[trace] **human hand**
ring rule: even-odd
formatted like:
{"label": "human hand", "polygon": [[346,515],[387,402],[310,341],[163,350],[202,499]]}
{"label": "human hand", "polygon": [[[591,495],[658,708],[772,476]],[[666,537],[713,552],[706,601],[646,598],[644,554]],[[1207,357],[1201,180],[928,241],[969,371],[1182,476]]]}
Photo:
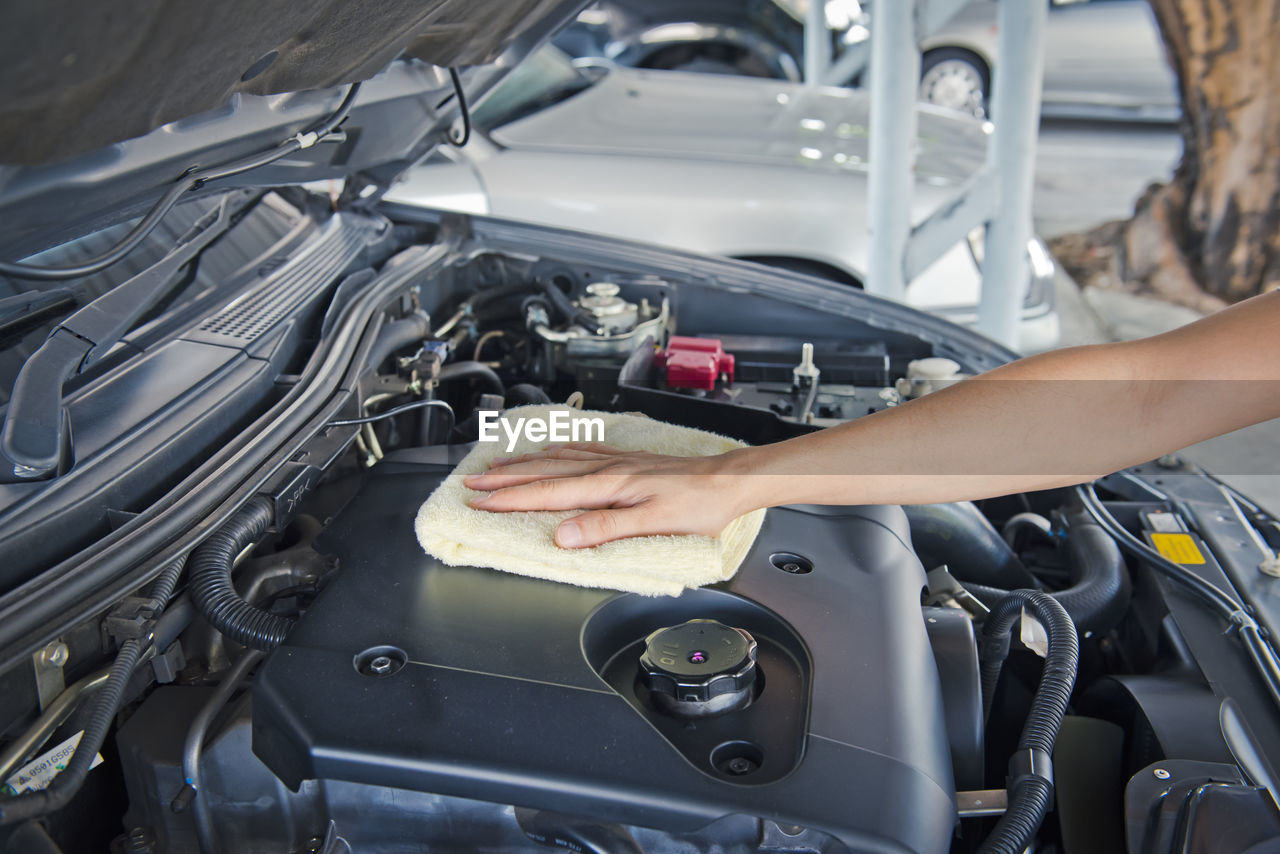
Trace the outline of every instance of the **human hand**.
{"label": "human hand", "polygon": [[496,512],[587,509],[584,513],[560,523],[555,534],[556,544],[563,548],[583,548],[630,536],[694,534],[717,537],[734,518],[752,509],[733,475],[741,460],[741,451],[710,457],[674,457],[642,452],[628,452],[598,443],[562,445],[515,458],[495,460],[488,471],[466,477],[465,486],[489,493],[469,502],[473,508]]}

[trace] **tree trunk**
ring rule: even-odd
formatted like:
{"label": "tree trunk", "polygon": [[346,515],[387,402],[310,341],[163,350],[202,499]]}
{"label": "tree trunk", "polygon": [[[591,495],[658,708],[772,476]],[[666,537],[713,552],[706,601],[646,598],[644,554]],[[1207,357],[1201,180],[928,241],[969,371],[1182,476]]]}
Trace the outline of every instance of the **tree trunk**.
{"label": "tree trunk", "polygon": [[1138,201],[1131,220],[1103,225],[1085,235],[1069,235],[1054,242],[1063,262],[1082,284],[1117,284],[1202,310],[1210,310],[1280,286],[1280,0],[1150,0],[1180,89],[1184,153],[1170,183],[1151,186]]}

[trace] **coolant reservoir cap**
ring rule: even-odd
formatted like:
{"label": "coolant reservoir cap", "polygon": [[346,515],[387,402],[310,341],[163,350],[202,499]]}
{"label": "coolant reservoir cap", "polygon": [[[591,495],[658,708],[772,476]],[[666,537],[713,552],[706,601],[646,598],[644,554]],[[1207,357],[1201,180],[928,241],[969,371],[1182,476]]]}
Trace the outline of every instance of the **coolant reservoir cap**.
{"label": "coolant reservoir cap", "polygon": [[712,619],[695,619],[682,624],[658,630],[648,636],[639,662],[640,674],[655,704],[667,712],[681,716],[696,717],[722,713],[744,707],[750,703],[756,678],[756,640],[747,632]]}

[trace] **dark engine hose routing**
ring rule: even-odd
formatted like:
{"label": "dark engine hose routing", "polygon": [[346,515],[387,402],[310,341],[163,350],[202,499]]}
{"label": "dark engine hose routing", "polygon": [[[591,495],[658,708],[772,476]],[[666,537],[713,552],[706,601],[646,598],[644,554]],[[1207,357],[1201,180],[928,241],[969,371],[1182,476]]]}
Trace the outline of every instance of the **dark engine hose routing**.
{"label": "dark engine hose routing", "polygon": [[[1048,594],[1066,610],[1080,633],[1087,635],[1105,634],[1118,625],[1128,610],[1131,597],[1131,584],[1123,556],[1111,535],[1085,515],[1079,514],[1072,518],[1065,542],[1071,587]],[[979,584],[963,583],[966,589],[989,607],[1008,594],[1007,590]]]}
{"label": "dark engine hose routing", "polygon": [[973,502],[947,503],[903,506],[910,524],[912,544],[928,569],[945,563],[957,580],[1001,588],[1039,588],[1039,583]]}
{"label": "dark engine hose routing", "polygon": [[1077,674],[1079,651],[1076,630],[1070,617],[1060,604],[1043,591],[1015,590],[997,602],[984,624],[980,658],[984,714],[989,714],[995,687],[1010,646],[1010,635],[1020,623],[1024,610],[1035,616],[1045,630],[1048,640],[1041,680],[1019,739],[1016,751],[1009,764],[1007,809],[979,850],[980,854],[1018,854],[1026,849],[1042,822],[1053,797],[1052,753],[1057,734],[1065,714]]}
{"label": "dark engine hose routing", "polygon": [[217,630],[236,643],[266,652],[279,645],[293,627],[294,621],[253,606],[240,597],[231,582],[231,572],[237,556],[263,536],[273,521],[274,509],[266,498],[255,498],[239,509],[232,517],[193,552],[190,563],[190,593],[196,609]]}
{"label": "dark engine hose routing", "polygon": [[447,364],[441,370],[437,378],[441,383],[463,379],[474,379],[484,384],[495,394],[505,395],[505,388],[503,382],[494,370],[480,362],[464,360]]}

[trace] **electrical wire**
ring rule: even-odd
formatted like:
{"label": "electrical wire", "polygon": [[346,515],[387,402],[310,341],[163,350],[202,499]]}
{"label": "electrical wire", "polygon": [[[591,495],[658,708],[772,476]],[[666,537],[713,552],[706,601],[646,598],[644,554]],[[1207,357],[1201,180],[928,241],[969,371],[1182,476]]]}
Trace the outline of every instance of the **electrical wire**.
{"label": "electrical wire", "polygon": [[51,281],[82,277],[96,273],[122,260],[151,233],[185,193],[213,181],[232,176],[264,166],[302,150],[310,148],[333,133],[349,114],[361,84],[352,83],[337,109],[313,130],[298,133],[272,149],[225,164],[204,169],[192,166],[171,186],[125,237],[110,249],[82,263],[67,267],[45,267],[20,263],[0,262],[0,274],[12,278]]}
{"label": "electrical wire", "polygon": [[1087,512],[1110,534],[1116,539],[1121,548],[1149,565],[1158,572],[1178,584],[1208,605],[1230,625],[1239,631],[1245,649],[1255,669],[1263,680],[1275,704],[1280,708],[1280,660],[1261,628],[1244,606],[1216,586],[1169,559],[1133,535],[1120,524],[1100,500],[1092,484],[1081,484],[1075,488]]}
{"label": "electrical wire", "polygon": [[436,399],[414,401],[376,414],[354,418],[329,421],[325,426],[351,426],[369,424],[399,415],[403,413],[424,408],[441,408],[447,412],[449,420],[449,430],[452,431],[455,424],[455,415],[452,408],[446,401]]}
{"label": "electrical wire", "polygon": [[460,76],[455,68],[449,67],[449,73],[456,95],[463,124],[462,136],[456,139],[450,132],[449,142],[456,147],[463,147],[468,143],[471,135],[471,119]]}
{"label": "electrical wire", "polygon": [[[71,758],[47,787],[8,797],[0,797],[0,826],[12,824],[64,809],[80,789],[124,699],[129,681],[140,662],[148,660],[145,656],[154,639],[154,633],[144,637],[125,640],[120,646],[115,658],[107,670],[104,682],[95,692],[88,706],[88,720]],[[185,557],[179,557],[170,563],[162,573],[146,588],[145,593],[158,603],[150,618],[158,619],[171,598],[185,564]]]}

